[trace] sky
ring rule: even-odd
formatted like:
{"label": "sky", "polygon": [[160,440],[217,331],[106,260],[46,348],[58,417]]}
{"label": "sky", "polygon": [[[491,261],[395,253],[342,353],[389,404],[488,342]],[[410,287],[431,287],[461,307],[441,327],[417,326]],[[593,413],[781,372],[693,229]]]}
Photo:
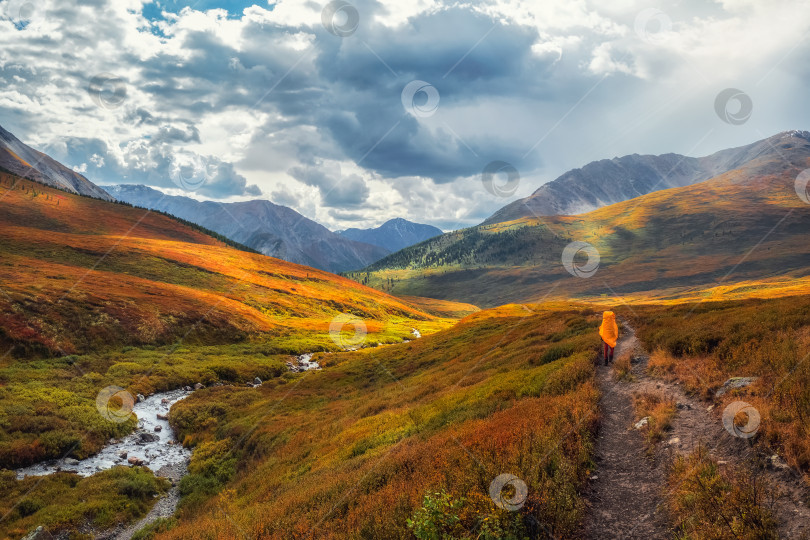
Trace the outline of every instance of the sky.
{"label": "sky", "polygon": [[788,129],[810,129],[810,42],[810,0],[686,0],[669,2],[488,0],[477,2],[430,0],[245,1],[190,0],[0,0],[0,124],[31,146],[44,151],[99,184],[134,183],[200,199],[230,201],[263,198],[288,206],[332,229],[376,226],[396,216],[450,230],[477,224],[509,202],[529,194],[566,171],[596,160],[631,154],[679,153],[696,156],[756,141]]}

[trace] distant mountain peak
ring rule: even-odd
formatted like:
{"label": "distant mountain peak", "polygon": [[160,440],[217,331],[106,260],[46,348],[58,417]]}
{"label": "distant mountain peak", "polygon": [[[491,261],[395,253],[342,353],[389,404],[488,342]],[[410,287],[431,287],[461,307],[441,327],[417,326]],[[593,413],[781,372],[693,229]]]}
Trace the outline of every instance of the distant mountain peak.
{"label": "distant mountain peak", "polygon": [[0,167],[14,174],[43,184],[70,192],[110,201],[114,200],[109,194],[82,175],[58,162],[47,155],[32,148],[23,143],[11,133],[0,125]]}
{"label": "distant mountain peak", "polygon": [[395,252],[428,239],[442,234],[441,229],[428,225],[416,223],[400,217],[389,219],[377,228],[364,229],[352,228],[337,232],[342,236],[357,241],[379,246],[391,252]]}
{"label": "distant mountain peak", "polygon": [[793,129],[795,130],[790,130],[779,133],[775,137],[780,139],[791,138],[800,138],[805,140],[810,141],[810,131],[801,130]]}

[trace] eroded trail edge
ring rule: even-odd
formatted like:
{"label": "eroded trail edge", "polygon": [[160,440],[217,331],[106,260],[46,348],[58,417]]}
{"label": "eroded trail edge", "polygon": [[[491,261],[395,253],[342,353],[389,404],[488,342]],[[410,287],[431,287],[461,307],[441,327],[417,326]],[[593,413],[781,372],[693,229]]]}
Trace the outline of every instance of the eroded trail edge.
{"label": "eroded trail edge", "polygon": [[[701,445],[720,466],[749,466],[757,462],[755,452],[764,450],[728,433],[722,425],[721,412],[709,402],[687,395],[678,384],[651,378],[646,373],[649,356],[640,343],[631,325],[623,321],[623,335],[616,347],[616,358],[623,354],[630,354],[632,359],[632,381],[615,380],[612,367],[605,367],[601,362],[597,369],[597,379],[602,395],[600,402],[601,423],[595,450],[596,469],[586,493],[588,509],[584,525],[584,537],[591,538],[668,538],[673,537],[672,522],[666,511],[665,494],[668,467],[675,455],[689,455]],[[779,538],[800,538],[810,534],[810,509],[806,503],[810,498],[810,492],[795,472],[786,467],[759,467],[758,472],[775,488],[778,495],[770,508],[778,522]],[[633,396],[638,393],[652,393],[675,400],[677,413],[668,432],[651,457],[646,451],[642,433],[634,428]]]}

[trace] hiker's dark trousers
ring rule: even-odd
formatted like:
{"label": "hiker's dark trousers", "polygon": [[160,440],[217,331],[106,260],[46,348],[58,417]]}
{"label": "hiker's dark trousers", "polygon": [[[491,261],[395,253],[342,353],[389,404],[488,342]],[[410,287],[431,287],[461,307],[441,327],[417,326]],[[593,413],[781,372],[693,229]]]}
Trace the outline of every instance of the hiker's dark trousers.
{"label": "hiker's dark trousers", "polygon": [[604,345],[604,356],[605,360],[613,361],[614,348],[609,346],[609,344],[603,341]]}

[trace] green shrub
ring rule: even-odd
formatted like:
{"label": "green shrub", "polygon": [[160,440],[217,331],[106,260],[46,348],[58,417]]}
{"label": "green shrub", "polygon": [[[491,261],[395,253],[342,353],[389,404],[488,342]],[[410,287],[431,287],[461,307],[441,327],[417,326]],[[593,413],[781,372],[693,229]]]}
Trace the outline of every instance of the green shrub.
{"label": "green shrub", "polygon": [[544,352],[537,363],[541,365],[549,363],[572,355],[575,351],[575,346],[571,344],[565,344],[553,345]]}

